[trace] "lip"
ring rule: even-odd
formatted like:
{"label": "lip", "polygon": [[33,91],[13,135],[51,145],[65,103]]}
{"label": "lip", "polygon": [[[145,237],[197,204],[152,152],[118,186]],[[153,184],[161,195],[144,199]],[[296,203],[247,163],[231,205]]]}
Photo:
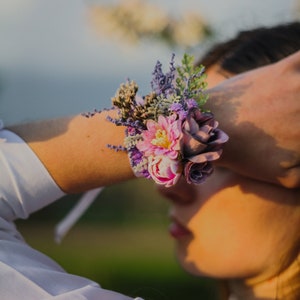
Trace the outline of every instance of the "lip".
{"label": "lip", "polygon": [[191,235],[191,232],[184,226],[173,216],[171,216],[171,223],[169,227],[169,232],[172,237],[176,239],[178,239]]}

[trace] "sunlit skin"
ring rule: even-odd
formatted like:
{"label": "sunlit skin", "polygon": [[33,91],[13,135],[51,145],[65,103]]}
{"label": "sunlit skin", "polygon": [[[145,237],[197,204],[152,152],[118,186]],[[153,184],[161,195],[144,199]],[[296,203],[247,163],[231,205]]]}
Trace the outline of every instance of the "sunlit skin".
{"label": "sunlit skin", "polygon": [[[288,274],[289,270],[295,267],[299,249],[294,248],[296,243],[299,248],[300,208],[299,202],[300,196],[299,190],[288,189],[243,177],[224,168],[216,167],[213,175],[204,183],[197,186],[187,184],[183,178],[175,186],[168,188],[157,186],[160,193],[171,201],[170,217],[172,221],[171,232],[176,240],[176,253],[179,261],[183,268],[192,274],[209,276],[219,278],[237,279],[235,283],[237,289],[242,289],[246,300],[260,295],[273,297],[272,293],[276,290],[276,281],[280,273]],[[208,69],[208,87],[212,87],[225,79],[224,75],[218,71],[218,66]],[[247,295],[247,289],[252,291]],[[287,279],[290,275],[284,275]]]}

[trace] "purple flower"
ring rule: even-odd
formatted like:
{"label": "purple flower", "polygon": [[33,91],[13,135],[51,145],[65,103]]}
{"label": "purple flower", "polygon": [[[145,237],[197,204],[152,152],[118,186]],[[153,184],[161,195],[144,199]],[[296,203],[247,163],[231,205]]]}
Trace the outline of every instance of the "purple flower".
{"label": "purple flower", "polygon": [[129,155],[130,155],[130,159],[132,166],[136,166],[141,162],[143,158],[143,154],[135,147],[131,149],[130,148]]}
{"label": "purple flower", "polygon": [[188,182],[197,182],[199,183],[203,181],[203,177],[207,177],[212,171],[208,163],[218,159],[222,152],[222,145],[228,140],[228,136],[221,130],[217,128],[218,124],[211,113],[203,113],[197,108],[193,108],[189,110],[186,120],[182,123],[182,129],[183,137],[181,141],[181,152],[184,160],[189,161],[185,164],[185,168],[184,172]]}
{"label": "purple flower", "polygon": [[185,164],[184,171],[184,175],[188,184],[199,184],[204,182],[207,178],[209,176],[213,173],[213,167],[211,162],[197,163],[189,162]]}
{"label": "purple flower", "polygon": [[132,147],[132,148],[128,150],[128,154],[131,166],[133,170],[137,177],[144,177],[149,179],[151,177],[148,170],[148,166],[143,164],[143,160],[144,156],[136,147]]}
{"label": "purple flower", "polygon": [[179,120],[183,120],[185,119],[187,115],[187,111],[183,108],[182,104],[178,103],[173,103],[172,105],[171,103],[170,110],[171,112],[175,112],[178,116]]}
{"label": "purple flower", "polygon": [[195,108],[199,107],[198,106],[197,102],[193,99],[187,99],[186,101],[188,109]]}

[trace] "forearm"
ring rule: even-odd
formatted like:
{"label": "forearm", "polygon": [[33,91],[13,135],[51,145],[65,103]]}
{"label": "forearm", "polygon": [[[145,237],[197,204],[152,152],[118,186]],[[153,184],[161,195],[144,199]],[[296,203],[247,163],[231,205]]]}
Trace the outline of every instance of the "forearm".
{"label": "forearm", "polygon": [[13,126],[10,129],[24,139],[42,162],[61,189],[67,193],[73,193],[85,191],[100,186],[108,185],[132,178],[133,176],[126,152],[122,151],[117,152],[107,147],[107,144],[122,145],[124,137],[124,128],[116,126],[112,123],[106,120],[107,113],[105,111],[90,118],[78,116],[38,122],[24,125]]}
{"label": "forearm", "polygon": [[209,108],[214,113],[216,118],[220,123],[220,128],[229,134],[230,140],[225,146],[223,156],[218,163],[244,175],[257,179],[282,185],[289,188],[295,188],[300,187],[300,104],[300,51],[298,53],[276,64],[243,74],[226,81],[210,92]]}

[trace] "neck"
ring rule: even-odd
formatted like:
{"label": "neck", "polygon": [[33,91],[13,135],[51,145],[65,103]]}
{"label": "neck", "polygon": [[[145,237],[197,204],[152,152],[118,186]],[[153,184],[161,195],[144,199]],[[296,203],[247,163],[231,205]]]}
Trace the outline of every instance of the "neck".
{"label": "neck", "polygon": [[[233,299],[240,300],[263,300],[296,299],[295,293],[300,293],[300,285],[299,281],[300,275],[300,262],[299,257],[285,269],[277,275],[271,278],[254,282],[253,280],[241,280],[243,279],[229,281],[229,288]],[[300,294],[297,296],[300,297]]]}

